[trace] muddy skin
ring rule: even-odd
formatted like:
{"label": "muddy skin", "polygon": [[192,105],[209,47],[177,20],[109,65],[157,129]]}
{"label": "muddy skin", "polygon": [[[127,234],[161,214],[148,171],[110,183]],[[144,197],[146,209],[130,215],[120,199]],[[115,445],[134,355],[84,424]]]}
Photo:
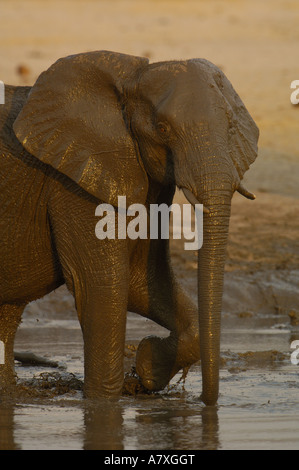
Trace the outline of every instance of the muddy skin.
{"label": "muddy skin", "polygon": [[[237,191],[249,198],[254,198],[241,184],[242,177],[257,156],[258,129],[235,91],[223,73],[214,65],[203,59],[149,64],[147,59],[111,52],[102,51],[79,54],[60,59],[41,75],[33,87],[6,87],[6,103],[0,110],[0,195],[1,268],[0,273],[0,340],[5,344],[5,366],[0,369],[1,389],[12,387],[14,381],[13,346],[15,333],[25,306],[65,283],[74,297],[84,340],[84,395],[89,398],[120,396],[123,386],[124,374],[123,363],[126,321],[126,312],[130,310],[153,320],[170,331],[170,338],[142,343],[137,368],[143,385],[153,389],[162,389],[179,369],[188,367],[201,357],[203,382],[202,400],[208,405],[215,405],[218,397],[220,323],[225,257],[232,195]],[[195,200],[204,205],[203,246],[198,255],[198,309],[184,292],[178,283],[171,267],[168,240],[97,239],[95,235],[95,209],[101,201],[117,206],[119,195],[126,196],[127,207],[133,203],[171,205],[176,187],[183,189],[193,205]]]}

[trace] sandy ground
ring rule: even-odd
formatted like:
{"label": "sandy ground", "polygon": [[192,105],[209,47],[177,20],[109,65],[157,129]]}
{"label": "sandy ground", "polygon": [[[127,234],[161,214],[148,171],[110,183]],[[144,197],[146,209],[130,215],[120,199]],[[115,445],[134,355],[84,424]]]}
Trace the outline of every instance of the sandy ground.
{"label": "sandy ground", "polygon": [[[290,343],[299,338],[297,323],[299,316],[299,147],[298,143],[299,107],[290,103],[290,83],[298,78],[299,4],[296,0],[210,0],[160,1],[150,0],[76,1],[0,0],[0,79],[6,83],[31,85],[40,73],[60,57],[84,51],[105,49],[149,57],[151,61],[197,57],[204,57],[221,67],[233,84],[260,128],[259,157],[245,177],[246,186],[258,196],[253,203],[236,194],[233,199],[223,304],[222,377],[218,415],[207,415],[193,398],[201,387],[196,366],[186,379],[187,401],[177,391],[165,395],[162,402],[126,402],[112,412],[111,425],[116,422],[120,435],[110,440],[98,431],[95,424],[86,427],[86,414],[81,407],[52,408],[52,401],[42,421],[39,402],[8,411],[6,423],[8,447],[35,448],[62,447],[56,422],[65,421],[64,433],[69,438],[64,447],[136,448],[141,449],[159,445],[163,448],[298,448],[299,437],[294,419],[299,410],[297,370],[290,362]],[[82,379],[82,342],[70,296],[63,289],[29,306],[17,337],[17,346],[50,356],[66,364],[68,372]],[[182,250],[180,242],[172,242],[174,268],[186,289],[196,301],[196,254]],[[134,346],[145,334],[155,331],[155,327],[129,313],[127,341],[126,363],[129,368],[134,358]],[[142,425],[148,422],[160,432],[164,432],[164,441],[155,441]],[[169,434],[176,419],[185,424],[181,433]],[[25,379],[35,371],[18,367],[18,375]],[[45,436],[37,433],[41,422],[45,424]],[[199,431],[192,437],[190,430],[197,422]],[[78,437],[84,427],[85,438]],[[185,202],[178,193],[176,201]],[[162,411],[166,417],[164,421],[159,418]]]}

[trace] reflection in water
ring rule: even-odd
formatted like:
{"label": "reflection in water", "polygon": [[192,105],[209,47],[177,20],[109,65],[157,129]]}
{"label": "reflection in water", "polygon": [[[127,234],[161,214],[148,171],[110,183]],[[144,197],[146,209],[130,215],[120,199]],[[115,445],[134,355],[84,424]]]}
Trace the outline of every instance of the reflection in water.
{"label": "reflection in water", "polygon": [[119,450],[126,449],[136,450],[141,449],[179,449],[183,450],[202,449],[217,449],[219,445],[218,434],[218,416],[216,407],[203,407],[200,403],[189,405],[179,400],[148,399],[127,402],[123,399],[120,403],[107,402],[100,404],[89,404],[85,406],[85,430],[84,449],[93,449]]}
{"label": "reflection in water", "polygon": [[13,424],[14,416],[14,406],[11,404],[7,404],[5,405],[1,403],[0,406],[0,450],[15,450],[18,448],[14,442],[14,428]]}
{"label": "reflection in water", "polygon": [[217,407],[212,407],[209,409],[204,407],[200,404],[190,406],[184,403],[178,403],[171,401],[165,401],[152,409],[142,409],[137,412],[136,419],[136,428],[137,444],[136,448],[149,449],[153,448],[153,444],[157,449],[183,449],[187,450],[204,449],[216,449],[218,446],[218,428]]}
{"label": "reflection in water", "polygon": [[219,438],[218,412],[217,407],[204,407],[202,410],[202,448],[205,449],[216,450],[220,447]]}
{"label": "reflection in water", "polygon": [[[217,407],[204,407],[199,403],[189,404],[180,400],[158,398],[136,399],[128,399],[117,401],[104,400],[99,402],[92,402],[81,400],[74,405],[64,402],[60,407],[58,402],[52,405],[1,404],[0,409],[0,450],[40,448],[63,449],[76,447],[87,450],[125,450],[156,449],[179,450],[214,449],[219,448]],[[66,412],[64,416],[67,420],[56,421],[62,409]]]}
{"label": "reflection in water", "polygon": [[84,418],[85,430],[83,446],[84,450],[123,450],[124,433],[123,426],[123,411],[119,402],[107,400],[105,400],[98,402],[87,402],[83,408],[84,410]]}

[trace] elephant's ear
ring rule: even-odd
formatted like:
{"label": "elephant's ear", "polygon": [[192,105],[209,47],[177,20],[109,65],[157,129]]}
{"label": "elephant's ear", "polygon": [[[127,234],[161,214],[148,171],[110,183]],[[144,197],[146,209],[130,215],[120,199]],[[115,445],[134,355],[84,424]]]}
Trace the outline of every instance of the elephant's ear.
{"label": "elephant's ear", "polygon": [[259,130],[251,116],[237,93],[230,82],[220,69],[214,74],[214,78],[225,101],[227,106],[227,113],[229,124],[229,133],[228,137],[229,141],[229,149],[231,158],[241,180],[251,164],[255,161],[258,153],[258,146]]}
{"label": "elephant's ear", "polygon": [[13,126],[15,134],[27,151],[45,163],[50,165],[72,179],[88,192],[103,201],[117,206],[118,195],[127,197],[127,205],[145,200],[148,186],[147,177],[123,117],[121,99],[127,82],[132,87],[132,81],[148,63],[148,59],[104,51],[97,51],[70,56],[59,60],[40,76],[30,92],[28,99]]}
{"label": "elephant's ear", "polygon": [[258,149],[257,145],[259,136],[259,130],[236,91],[234,89],[230,82],[221,70],[216,66],[207,60],[203,59],[193,59],[192,61],[196,66],[200,72],[205,78],[210,87],[216,92],[217,97],[212,98],[224,108],[228,121],[228,145],[231,160],[238,174],[238,180],[240,181],[249,167],[255,160],[257,156]]}

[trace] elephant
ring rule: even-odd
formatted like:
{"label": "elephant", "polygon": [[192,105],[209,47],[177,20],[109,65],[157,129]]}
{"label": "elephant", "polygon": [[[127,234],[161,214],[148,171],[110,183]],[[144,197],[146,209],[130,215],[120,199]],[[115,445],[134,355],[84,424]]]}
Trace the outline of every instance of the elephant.
{"label": "elephant", "polygon": [[[258,128],[233,87],[222,71],[206,59],[175,60],[150,63],[148,58],[108,51],[94,51],[75,54],[58,60],[40,75],[33,86],[5,86],[5,104],[0,106],[1,193],[0,220],[1,243],[0,252],[0,339],[5,349],[5,361],[0,366],[0,386],[2,391],[13,389],[15,382],[13,352],[15,335],[25,306],[64,284],[73,295],[84,341],[84,398],[120,397],[124,379],[124,352],[127,311],[135,312],[150,319],[169,330],[168,337],[149,336],[140,341],[136,356],[136,371],[144,387],[152,391],[162,390],[179,370],[201,360],[202,380],[201,400],[206,405],[214,405],[218,402],[222,291],[232,195],[237,191],[250,199],[256,197],[241,185],[243,176],[257,156]],[[182,190],[190,204],[203,204],[203,244],[198,253],[198,307],[186,294],[175,276],[171,261],[168,239],[133,239],[118,237],[99,240],[95,235],[96,209],[101,202],[117,208],[119,194],[126,197],[126,205],[142,204],[149,210],[151,204],[172,204],[176,188]]]}

